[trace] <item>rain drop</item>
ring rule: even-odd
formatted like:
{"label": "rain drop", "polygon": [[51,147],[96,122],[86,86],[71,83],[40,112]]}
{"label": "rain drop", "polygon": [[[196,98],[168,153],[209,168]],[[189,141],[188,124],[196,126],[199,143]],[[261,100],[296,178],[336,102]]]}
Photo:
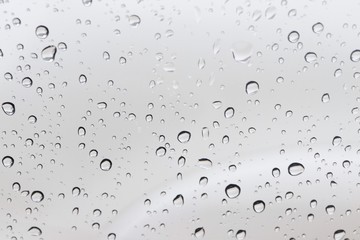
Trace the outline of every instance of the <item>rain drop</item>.
{"label": "rain drop", "polygon": [[9,116],[12,116],[15,112],[15,105],[13,103],[9,102],[5,102],[2,104],[2,108],[5,114]]}
{"label": "rain drop", "polygon": [[292,176],[297,176],[303,173],[305,169],[303,165],[299,163],[295,162],[291,164],[290,164],[288,168],[288,173]]}
{"label": "rain drop", "polygon": [[57,50],[57,48],[55,46],[51,45],[46,47],[42,50],[41,55],[42,59],[45,61],[50,62],[54,61]]}
{"label": "rain drop", "polygon": [[256,213],[260,213],[264,211],[265,209],[265,203],[263,201],[259,200],[258,200],[254,202],[253,205],[253,209]]}
{"label": "rain drop", "polygon": [[187,131],[182,131],[178,134],[177,138],[180,143],[185,143],[189,142],[189,141],[191,137],[191,133]]}
{"label": "rain drop", "polygon": [[108,171],[110,170],[112,166],[112,162],[108,159],[103,159],[100,164],[100,169],[104,171]]}
{"label": "rain drop", "polygon": [[232,199],[238,197],[240,194],[241,190],[239,186],[235,184],[230,184],[225,188],[225,192],[228,198]]}
{"label": "rain drop", "polygon": [[247,94],[251,95],[256,94],[259,90],[259,84],[255,81],[249,81],[246,85],[245,90]]}
{"label": "rain drop", "polygon": [[44,39],[48,37],[49,33],[49,31],[47,27],[43,25],[39,25],[36,29],[35,32],[36,36],[40,39]]}

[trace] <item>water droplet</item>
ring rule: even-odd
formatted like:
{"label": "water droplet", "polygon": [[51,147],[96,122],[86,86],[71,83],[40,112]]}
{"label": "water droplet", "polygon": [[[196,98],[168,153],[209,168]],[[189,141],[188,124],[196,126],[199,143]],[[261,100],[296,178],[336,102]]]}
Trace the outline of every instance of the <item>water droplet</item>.
{"label": "water droplet", "polygon": [[296,31],[293,31],[289,33],[288,36],[288,41],[292,43],[294,43],[298,42],[299,38],[300,38],[300,34]]}
{"label": "water droplet", "polygon": [[327,205],[325,209],[327,214],[329,215],[333,215],[334,214],[336,209],[335,210],[335,206],[331,205]]}
{"label": "water droplet", "polygon": [[42,233],[41,229],[37,227],[34,226],[30,228],[29,227],[28,231],[31,236],[40,236]]}
{"label": "water droplet", "polygon": [[184,199],[182,195],[180,194],[178,195],[173,199],[173,203],[176,207],[180,207],[183,206],[184,202]]}
{"label": "water droplet", "polygon": [[322,95],[321,100],[323,103],[326,103],[330,101],[330,95],[327,93],[326,93]]}
{"label": "water droplet", "polygon": [[255,81],[249,81],[246,85],[245,90],[247,94],[251,95],[256,94],[259,90],[259,84]]}
{"label": "water droplet", "polygon": [[55,46],[51,45],[46,47],[42,50],[41,55],[43,60],[49,62],[50,62],[54,61],[57,50],[57,48]]}
{"label": "water droplet", "polygon": [[49,31],[47,27],[43,25],[39,25],[36,29],[35,32],[36,36],[41,39],[44,39],[48,37],[49,33]]}
{"label": "water droplet", "polygon": [[129,15],[129,23],[132,27],[136,27],[140,24],[141,20],[139,16],[135,15],[131,15],[130,17]]}
{"label": "water droplet", "polygon": [[177,138],[180,143],[185,143],[189,142],[189,141],[191,137],[191,133],[187,131],[182,131],[178,134]]}
{"label": "water droplet", "polygon": [[246,231],[244,230],[238,230],[236,234],[236,239],[239,240],[244,240],[246,237]]}
{"label": "water droplet", "polygon": [[199,69],[203,69],[204,68],[206,64],[204,59],[202,58],[201,57],[198,61],[198,67]]}
{"label": "water droplet", "polygon": [[157,156],[162,157],[166,154],[166,149],[164,147],[160,147],[156,149],[156,154]]}
{"label": "water droplet", "polygon": [[10,156],[5,156],[4,158],[3,156],[2,162],[3,166],[7,168],[11,168],[12,167],[14,163],[14,159]]}
{"label": "water droplet", "polygon": [[312,27],[312,31],[315,33],[321,33],[324,29],[324,27],[322,23],[320,22],[315,23]]}
{"label": "water droplet", "polygon": [[241,190],[239,186],[235,184],[230,184],[225,188],[225,192],[228,198],[232,199],[238,197],[240,194]]}
{"label": "water droplet", "polygon": [[317,60],[317,55],[313,52],[308,52],[307,54],[306,52],[305,58],[304,56],[306,62],[311,63]]}
{"label": "water droplet", "polygon": [[339,146],[341,144],[342,140],[343,139],[339,136],[335,136],[332,141],[332,145],[335,146]]}
{"label": "water droplet", "polygon": [[107,240],[116,240],[116,234],[114,233],[110,233],[109,235],[108,233]]}
{"label": "water droplet", "polygon": [[39,203],[39,202],[43,201],[44,197],[44,194],[40,191],[33,191],[31,195],[31,200],[34,202]]}
{"label": "water droplet", "polygon": [[288,173],[292,176],[297,176],[303,173],[305,169],[303,165],[299,163],[295,162],[291,164],[290,164],[288,168]]}
{"label": "water droplet", "polygon": [[82,0],[83,5],[87,7],[91,6],[92,2],[92,0]]}
{"label": "water droplet", "polygon": [[13,103],[9,102],[5,102],[2,104],[2,108],[5,114],[9,116],[12,116],[15,112],[15,105]]}
{"label": "water droplet", "polygon": [[265,11],[265,17],[269,20],[273,19],[276,15],[276,8],[273,6],[268,7]]}
{"label": "water droplet", "polygon": [[196,238],[203,238],[205,234],[205,231],[203,227],[200,227],[196,229],[195,230],[194,234]]}
{"label": "water droplet", "polygon": [[224,112],[224,117],[228,119],[228,118],[232,118],[234,115],[235,111],[233,107],[228,107]]}
{"label": "water droplet", "polygon": [[79,83],[81,84],[85,84],[87,81],[87,77],[83,74],[82,73],[79,77]]}
{"label": "water droplet", "polygon": [[33,115],[30,115],[28,118],[29,123],[32,124],[36,123],[37,121],[37,117]]}
{"label": "water droplet", "polygon": [[279,168],[273,168],[272,170],[272,174],[274,178],[278,178],[279,177],[281,173]]}
{"label": "water droplet", "polygon": [[199,167],[203,168],[208,169],[212,167],[212,161],[206,158],[202,158],[198,160],[198,163]]}
{"label": "water droplet", "polygon": [[238,62],[242,62],[244,63],[248,61],[251,57],[252,51],[252,46],[250,43],[243,41],[238,41],[233,44],[231,49],[232,55],[234,60]]}
{"label": "water droplet", "polygon": [[350,56],[351,61],[355,62],[359,62],[360,60],[360,50],[358,49],[357,49],[353,51]]}
{"label": "water droplet", "polygon": [[22,83],[23,86],[27,88],[31,87],[33,83],[32,79],[28,77],[24,77],[26,78],[23,78]]}
{"label": "water droplet", "polygon": [[105,102],[100,102],[96,104],[98,105],[97,106],[98,108],[103,110],[107,108],[107,103]]}
{"label": "water droplet", "polygon": [[265,209],[265,203],[263,201],[259,200],[258,200],[254,202],[253,205],[253,209],[256,213],[260,213],[264,211]]}
{"label": "water droplet", "polygon": [[335,231],[333,236],[334,240],[341,240],[345,237],[346,233],[344,230],[340,229],[336,231]]}
{"label": "water droplet", "polygon": [[112,162],[108,159],[103,159],[100,164],[100,166],[101,170],[105,171],[109,171],[112,167]]}

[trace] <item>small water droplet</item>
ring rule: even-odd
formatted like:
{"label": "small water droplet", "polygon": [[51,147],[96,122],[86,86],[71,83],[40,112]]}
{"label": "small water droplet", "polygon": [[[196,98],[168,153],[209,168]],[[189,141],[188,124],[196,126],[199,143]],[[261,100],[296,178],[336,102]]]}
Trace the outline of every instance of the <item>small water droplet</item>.
{"label": "small water droplet", "polygon": [[177,138],[180,143],[185,143],[189,142],[189,141],[191,137],[191,133],[187,131],[182,131],[178,134]]}
{"label": "small water droplet", "polygon": [[259,84],[255,81],[249,81],[246,85],[245,90],[247,94],[251,95],[256,94],[259,90]]}
{"label": "small water droplet", "polygon": [[228,119],[228,118],[232,118],[234,115],[235,111],[233,107],[228,107],[224,112],[224,117]]}
{"label": "small water droplet", "polygon": [[293,31],[289,33],[288,36],[288,41],[292,43],[294,43],[298,42],[299,38],[300,38],[300,34],[296,31]]}
{"label": "small water droplet", "polygon": [[303,173],[305,169],[303,165],[299,163],[295,162],[293,163],[291,163],[288,168],[288,173],[292,176],[297,176]]}
{"label": "small water droplet", "polygon": [[96,104],[98,105],[97,106],[98,108],[103,110],[107,108],[107,103],[105,102],[100,102]]}
{"label": "small water droplet", "polygon": [[182,195],[180,194],[178,195],[173,199],[173,203],[176,207],[180,207],[183,206],[184,202],[184,199]]}
{"label": "small water droplet", "polygon": [[39,202],[43,201],[44,197],[44,194],[40,191],[33,191],[31,195],[31,200],[34,202],[39,203]]}
{"label": "small water droplet", "polygon": [[42,50],[41,55],[43,60],[49,62],[50,62],[54,61],[57,50],[57,48],[55,46],[51,45],[46,47]]}
{"label": "small water droplet", "polygon": [[129,15],[129,23],[132,27],[136,27],[140,24],[141,20],[139,16],[135,15],[131,15],[130,17]]}
{"label": "small water droplet", "polygon": [[332,141],[332,145],[335,146],[339,146],[341,144],[342,140],[343,139],[339,136],[335,136]]}
{"label": "small water droplet", "polygon": [[5,114],[9,116],[12,116],[15,112],[15,105],[13,103],[9,102],[5,102],[2,104],[2,108]]}
{"label": "small water droplet", "polygon": [[12,167],[14,163],[14,159],[10,156],[5,156],[4,158],[3,156],[2,162],[3,166],[7,168],[11,168]]}
{"label": "small water droplet", "polygon": [[324,29],[324,27],[322,23],[320,22],[315,23],[312,27],[312,30],[313,32],[319,34],[317,33],[321,33]]}
{"label": "small water droplet", "polygon": [[225,192],[228,198],[232,199],[238,197],[240,194],[241,190],[239,186],[235,184],[230,184],[225,188]]}
{"label": "small water droplet", "polygon": [[359,62],[360,60],[360,50],[358,49],[357,49],[353,51],[352,52],[350,56],[351,61],[355,62]]}
{"label": "small water droplet", "polygon": [[330,101],[330,95],[327,93],[326,93],[322,95],[321,100],[323,103],[326,103]]}
{"label": "small water droplet", "polygon": [[281,173],[279,168],[273,168],[272,170],[272,174],[274,178],[278,178],[279,177]]}
{"label": "small water droplet", "polygon": [[311,63],[317,60],[317,55],[313,52],[308,52],[307,54],[306,52],[305,58],[304,56],[306,62]]}
{"label": "small water droplet", "polygon": [[256,213],[260,213],[264,211],[265,209],[265,204],[262,200],[258,200],[254,202],[253,205],[253,209]]}
{"label": "small water droplet", "polygon": [[35,32],[36,36],[41,39],[44,39],[48,37],[49,33],[49,31],[47,27],[43,25],[39,25],[36,29]]}
{"label": "small water droplet", "polygon": [[108,159],[103,159],[100,164],[100,169],[104,171],[109,171],[112,167],[112,162]]}
{"label": "small water droplet", "polygon": [[109,235],[108,233],[107,240],[116,240],[116,234],[114,233],[110,233]]}
{"label": "small water droplet", "polygon": [[82,73],[79,77],[79,83],[81,84],[85,84],[87,81],[87,77],[83,74]]}
{"label": "small water droplet", "polygon": [[83,5],[87,7],[91,6],[92,2],[92,0],[82,0]]}

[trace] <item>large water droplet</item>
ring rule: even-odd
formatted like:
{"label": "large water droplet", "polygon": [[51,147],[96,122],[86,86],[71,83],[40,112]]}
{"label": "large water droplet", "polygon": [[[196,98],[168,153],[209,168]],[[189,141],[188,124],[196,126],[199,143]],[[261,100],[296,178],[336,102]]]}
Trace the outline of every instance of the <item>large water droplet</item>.
{"label": "large water droplet", "polygon": [[41,200],[42,202],[44,198],[44,194],[40,191],[33,191],[31,195],[31,200],[37,203],[41,202]]}
{"label": "large water droplet", "polygon": [[36,36],[41,39],[44,39],[48,37],[49,33],[49,31],[47,27],[42,25],[40,25],[36,28],[35,32]]}
{"label": "large water droplet", "polygon": [[228,107],[224,112],[224,117],[227,118],[232,118],[234,115],[235,111],[233,107]]}
{"label": "large water droplet", "polygon": [[318,23],[315,23],[312,27],[313,32],[316,33],[321,33],[324,29],[324,27],[322,23],[320,22],[316,22]]}
{"label": "large water droplet", "polygon": [[3,166],[7,168],[11,168],[12,167],[14,163],[14,159],[10,156],[5,156],[4,158],[3,156],[2,162]]}
{"label": "large water droplet", "polygon": [[23,86],[27,88],[31,87],[33,83],[32,79],[28,77],[24,77],[26,78],[23,78],[22,83]]}
{"label": "large water droplet", "polygon": [[295,162],[291,164],[290,164],[288,168],[288,173],[292,176],[297,176],[303,173],[305,169],[303,165],[299,163]]}
{"label": "large water droplet", "polygon": [[141,20],[139,16],[135,15],[131,15],[130,17],[129,15],[129,23],[132,27],[136,27],[140,24]]}
{"label": "large water droplet", "polygon": [[194,234],[196,238],[203,238],[205,235],[205,231],[203,227],[200,227],[196,229],[195,230]]}
{"label": "large water droplet", "polygon": [[334,205],[327,205],[325,209],[327,214],[329,215],[333,215],[334,214],[336,209]]}
{"label": "large water droplet", "polygon": [[235,184],[230,184],[225,188],[225,192],[228,198],[229,197],[231,199],[238,197],[240,194],[241,190],[239,186]]}
{"label": "large water droplet", "polygon": [[166,149],[164,147],[160,147],[156,149],[156,154],[157,156],[162,157],[166,154]]}
{"label": "large water droplet", "polygon": [[236,239],[239,240],[244,240],[246,237],[246,231],[244,230],[238,230],[236,234]]}
{"label": "large water droplet", "polygon": [[109,235],[108,233],[107,240],[116,240],[116,234],[114,233],[110,233]]}
{"label": "large water droplet", "polygon": [[311,63],[317,60],[317,55],[313,52],[308,52],[307,54],[306,52],[305,58],[304,56],[306,62]]}
{"label": "large water droplet", "polygon": [[173,203],[176,207],[180,207],[183,206],[184,202],[184,199],[182,195],[180,194],[178,195],[173,199]]}
{"label": "large water droplet", "polygon": [[335,231],[333,236],[334,240],[341,240],[345,237],[346,233],[344,230],[340,229],[336,231]]}
{"label": "large water droplet", "polygon": [[259,90],[259,84],[255,81],[249,81],[246,85],[245,90],[247,94],[251,95],[256,94]]}
{"label": "large water droplet", "polygon": [[332,145],[335,146],[339,146],[341,144],[342,140],[343,139],[339,136],[335,136],[332,141]]}
{"label": "large water droplet", "polygon": [[351,61],[355,62],[359,62],[360,60],[360,50],[358,49],[357,49],[353,51],[350,56]]}
{"label": "large water droplet", "polygon": [[253,205],[253,209],[256,213],[260,213],[264,211],[265,209],[265,204],[262,200],[258,200],[254,202]]}
{"label": "large water droplet", "polygon": [[31,236],[40,236],[42,233],[41,229],[37,227],[34,226],[30,228],[29,227],[28,231]]}
{"label": "large water droplet", "polygon": [[42,50],[41,55],[42,59],[45,61],[50,62],[54,61],[57,50],[57,48],[55,46],[51,45],[46,47]]}
{"label": "large water droplet", "polygon": [[187,131],[182,131],[178,134],[177,138],[180,143],[185,143],[189,142],[189,141],[191,137],[191,133]]}
{"label": "large water droplet", "polygon": [[249,42],[241,41],[236,41],[232,46],[231,50],[233,57],[234,60],[238,62],[246,62],[250,59],[252,52],[252,46]]}
{"label": "large water droplet", "polygon": [[289,33],[288,36],[288,41],[292,43],[296,43],[299,39],[300,38],[300,34],[296,31],[293,31]]}
{"label": "large water droplet", "polygon": [[198,166],[202,167],[203,168],[207,169],[212,167],[212,161],[206,158],[202,158],[198,160]]}
{"label": "large water droplet", "polygon": [[112,162],[108,159],[103,159],[100,164],[100,166],[101,170],[105,171],[109,171],[110,170],[112,166]]}
{"label": "large water droplet", "polygon": [[15,112],[15,105],[13,103],[9,102],[5,102],[2,104],[2,108],[5,114],[9,116],[12,116]]}

